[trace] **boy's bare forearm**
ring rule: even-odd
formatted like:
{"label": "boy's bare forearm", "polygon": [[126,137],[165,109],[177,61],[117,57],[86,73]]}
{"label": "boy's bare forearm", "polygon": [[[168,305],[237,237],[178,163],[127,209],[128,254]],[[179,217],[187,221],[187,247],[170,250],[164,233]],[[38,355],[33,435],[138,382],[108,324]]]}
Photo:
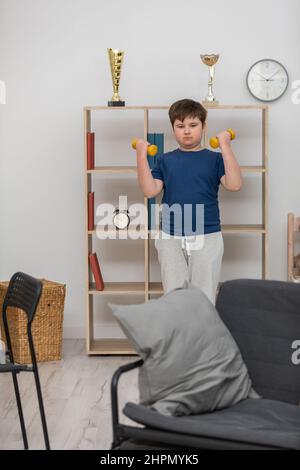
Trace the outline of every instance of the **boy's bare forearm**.
{"label": "boy's bare forearm", "polygon": [[242,185],[242,175],[241,170],[239,165],[229,144],[229,146],[225,144],[221,146],[221,151],[224,163],[225,171],[225,175],[226,187],[231,190],[235,191],[240,189]]}
{"label": "boy's bare forearm", "polygon": [[137,170],[139,186],[144,194],[147,198],[153,197],[157,191],[156,184],[151,172],[147,159],[147,155],[137,155]]}

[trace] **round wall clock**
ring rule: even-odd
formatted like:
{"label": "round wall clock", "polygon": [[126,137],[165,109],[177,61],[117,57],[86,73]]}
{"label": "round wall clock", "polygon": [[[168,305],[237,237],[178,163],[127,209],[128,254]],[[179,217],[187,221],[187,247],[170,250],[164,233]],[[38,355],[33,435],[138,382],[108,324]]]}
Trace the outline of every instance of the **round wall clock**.
{"label": "round wall clock", "polygon": [[248,89],[253,96],[259,100],[268,102],[277,100],[279,98],[284,94],[288,86],[289,79],[287,71],[283,65],[274,59],[262,59],[253,64],[248,71],[246,80]]}

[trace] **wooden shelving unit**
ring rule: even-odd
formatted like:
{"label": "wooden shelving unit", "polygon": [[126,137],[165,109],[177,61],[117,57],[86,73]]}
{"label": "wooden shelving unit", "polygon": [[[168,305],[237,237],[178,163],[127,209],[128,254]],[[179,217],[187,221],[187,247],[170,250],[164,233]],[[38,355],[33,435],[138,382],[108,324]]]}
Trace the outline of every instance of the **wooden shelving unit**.
{"label": "wooden shelving unit", "polygon": [[[96,235],[96,229],[88,230],[87,194],[92,190],[92,174],[129,174],[136,173],[136,166],[98,166],[91,170],[87,170],[87,132],[91,132],[92,113],[102,109],[112,113],[115,109],[125,112],[129,110],[139,110],[143,112],[144,126],[144,137],[146,141],[149,130],[149,110],[168,110],[169,106],[128,106],[122,107],[88,106],[83,109],[84,117],[84,175],[85,203],[85,241],[86,315],[86,350],[88,355],[130,355],[136,353],[127,339],[113,338],[94,338],[94,296],[141,295],[141,301],[148,301],[151,294],[163,295],[162,283],[150,281],[150,265],[149,261],[150,241],[154,234],[155,230],[148,230],[148,224],[140,228],[144,235],[144,282],[106,282],[104,291],[96,291],[88,261],[88,254],[93,251],[93,239]],[[235,110],[256,109],[261,111],[262,140],[261,155],[261,166],[241,166],[242,174],[255,173],[261,178],[262,190],[262,224],[251,224],[221,225],[222,233],[229,234],[255,233],[262,237],[262,251],[261,255],[262,269],[262,278],[266,279],[268,275],[269,253],[268,235],[269,231],[268,208],[268,105],[209,105],[205,108]],[[147,210],[147,200],[145,196],[144,203]],[[205,145],[207,145],[207,135],[205,135]],[[112,225],[108,230],[114,231]],[[115,243],[116,239],[110,242]]]}

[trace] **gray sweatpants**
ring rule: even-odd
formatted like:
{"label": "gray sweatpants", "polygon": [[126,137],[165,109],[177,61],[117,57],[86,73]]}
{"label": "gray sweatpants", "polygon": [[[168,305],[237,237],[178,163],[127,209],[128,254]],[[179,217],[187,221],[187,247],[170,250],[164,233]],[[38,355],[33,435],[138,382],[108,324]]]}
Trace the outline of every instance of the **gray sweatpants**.
{"label": "gray sweatpants", "polygon": [[224,251],[222,231],[207,234],[183,237],[175,236],[170,236],[170,238],[164,238],[161,231],[159,237],[155,239],[155,246],[158,253],[158,258],[161,268],[161,275],[164,292],[165,294],[174,289],[182,287],[186,280],[203,291],[215,306],[216,294],[220,276],[222,259]]}

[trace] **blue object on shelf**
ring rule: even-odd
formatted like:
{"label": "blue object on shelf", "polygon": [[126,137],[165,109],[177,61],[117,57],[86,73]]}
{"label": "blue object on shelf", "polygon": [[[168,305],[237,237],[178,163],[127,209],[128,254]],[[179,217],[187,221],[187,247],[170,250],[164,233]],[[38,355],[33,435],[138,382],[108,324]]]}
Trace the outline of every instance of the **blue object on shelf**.
{"label": "blue object on shelf", "polygon": [[[164,133],[147,133],[147,141],[151,144],[157,145],[158,149],[157,153],[154,157],[147,155],[149,166],[152,171],[156,163],[157,158],[164,153]],[[148,229],[155,228],[155,222],[156,210],[151,210],[151,206],[156,203],[156,198],[154,197],[148,199]]]}

